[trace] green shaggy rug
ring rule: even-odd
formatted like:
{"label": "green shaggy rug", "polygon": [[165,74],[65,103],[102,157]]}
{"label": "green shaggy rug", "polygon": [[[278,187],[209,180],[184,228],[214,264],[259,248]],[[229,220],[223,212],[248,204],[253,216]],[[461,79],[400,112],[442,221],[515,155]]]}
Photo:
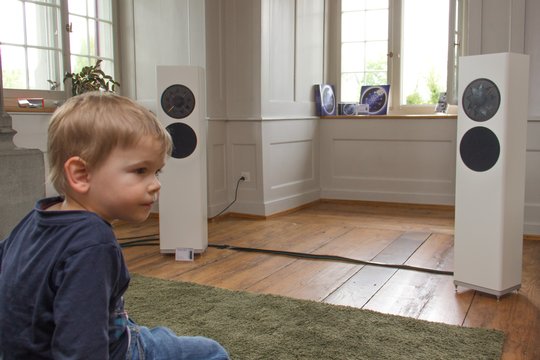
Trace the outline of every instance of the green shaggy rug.
{"label": "green shaggy rug", "polygon": [[220,342],[229,352],[232,359],[244,360],[253,359],[316,359],[424,359],[428,360],[441,359],[500,359],[505,335],[499,331],[455,326],[378,313],[365,310],[269,295],[262,295],[232,291],[189,283],[161,280],[134,275],[126,297],[126,308],[133,319],[140,324],[151,327],[159,325],[167,326],[179,334],[207,336]]}

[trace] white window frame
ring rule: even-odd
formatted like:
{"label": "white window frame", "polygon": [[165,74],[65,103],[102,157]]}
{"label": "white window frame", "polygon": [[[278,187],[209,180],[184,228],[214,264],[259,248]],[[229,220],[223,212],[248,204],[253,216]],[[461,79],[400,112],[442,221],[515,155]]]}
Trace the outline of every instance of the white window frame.
{"label": "white window frame", "polygon": [[[434,114],[434,105],[400,105],[401,82],[401,0],[389,0],[389,11],[388,32],[389,36],[388,43],[388,54],[389,58],[387,70],[388,83],[391,85],[390,92],[389,115]],[[466,30],[464,26],[465,22],[466,12],[464,4],[465,0],[449,0],[452,5],[450,9],[448,49],[448,58],[447,67],[448,71],[447,82],[447,100],[450,105],[455,105],[457,101],[456,97],[457,91],[457,60],[455,54],[459,57],[464,53],[463,39],[465,38],[464,34]],[[338,0],[338,4],[334,7],[330,7],[330,15],[336,18],[335,22],[336,26],[334,39],[336,39],[338,44],[335,65],[337,67],[335,71],[338,99],[340,99],[341,77],[341,0]],[[456,6],[459,10],[459,14],[456,13]],[[454,24],[457,29],[454,33]],[[456,25],[456,18],[458,22]]]}
{"label": "white window frame", "polygon": [[[4,100],[23,98],[42,98],[55,103],[59,104],[71,96],[71,89],[63,83],[63,77],[65,73],[72,72],[71,67],[71,57],[69,33],[68,27],[69,21],[68,0],[60,0],[61,22],[61,32],[62,52],[63,72],[59,81],[64,90],[49,90],[27,89],[20,89],[4,88]],[[117,1],[111,0],[113,24],[114,65],[115,69],[114,74],[111,74],[116,81],[119,78],[118,73],[119,63],[118,49],[117,42]],[[25,1],[36,3],[41,3],[40,0],[27,0]]]}

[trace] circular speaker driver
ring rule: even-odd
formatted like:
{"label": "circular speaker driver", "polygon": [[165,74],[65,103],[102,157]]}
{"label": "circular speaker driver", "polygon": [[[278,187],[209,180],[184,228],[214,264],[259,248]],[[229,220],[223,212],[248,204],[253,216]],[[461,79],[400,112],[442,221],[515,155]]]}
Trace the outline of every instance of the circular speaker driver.
{"label": "circular speaker driver", "polygon": [[161,95],[161,106],[164,112],[171,117],[177,119],[181,119],[190,115],[194,109],[196,102],[194,94],[187,86],[179,84],[175,84],[166,88]]}
{"label": "circular speaker driver", "polygon": [[481,78],[473,81],[464,89],[462,100],[462,106],[464,111],[469,118],[475,121],[481,122],[486,121],[493,117],[499,109],[501,97],[499,90],[495,83],[488,79]]}
{"label": "circular speaker driver", "polygon": [[180,159],[185,158],[192,154],[195,150],[197,146],[197,136],[194,130],[188,125],[184,123],[176,122],[178,123],[173,123],[167,126],[166,129],[170,134],[173,142],[173,146],[172,157]]}
{"label": "circular speaker driver", "polygon": [[495,133],[486,127],[479,126],[469,129],[463,136],[460,143],[460,155],[463,162],[469,169],[478,172],[483,172],[492,168],[498,160],[500,155],[500,143]]}

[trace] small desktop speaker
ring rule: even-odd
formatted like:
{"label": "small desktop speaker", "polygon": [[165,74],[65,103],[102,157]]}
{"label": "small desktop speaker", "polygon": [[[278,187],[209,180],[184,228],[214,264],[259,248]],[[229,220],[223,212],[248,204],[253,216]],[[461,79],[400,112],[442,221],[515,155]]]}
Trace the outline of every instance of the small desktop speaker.
{"label": "small desktop speaker", "polygon": [[174,253],[178,248],[191,249],[199,253],[205,251],[208,242],[207,211],[206,130],[205,82],[203,69],[196,66],[157,66],[156,72],[157,82],[157,116],[171,135],[173,142],[172,157],[168,160],[160,177],[161,187],[159,202],[160,249],[162,253]]}
{"label": "small desktop speaker", "polygon": [[519,289],[521,283],[524,204],[526,138],[528,103],[528,77],[529,59],[527,55],[506,53],[461,57],[459,65],[459,100],[457,126],[456,186],[455,195],[454,285],[461,286],[497,296]]}

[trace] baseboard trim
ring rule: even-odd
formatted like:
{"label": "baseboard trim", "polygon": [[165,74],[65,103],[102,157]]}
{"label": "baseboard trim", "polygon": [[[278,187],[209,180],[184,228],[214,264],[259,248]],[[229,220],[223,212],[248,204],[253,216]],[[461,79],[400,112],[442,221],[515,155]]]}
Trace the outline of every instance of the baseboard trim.
{"label": "baseboard trim", "polygon": [[453,194],[433,193],[406,193],[396,192],[362,191],[338,189],[321,189],[320,196],[325,199],[347,200],[396,203],[417,204],[429,204],[454,205],[455,199]]}
{"label": "baseboard trim", "polygon": [[365,205],[381,207],[395,207],[415,209],[436,210],[440,210],[455,211],[455,205],[435,204],[420,204],[416,203],[396,202],[381,201],[369,200],[354,200],[332,199],[320,199],[321,202],[330,203],[354,204],[361,205]]}
{"label": "baseboard trim", "polygon": [[230,212],[225,214],[219,217],[230,217],[243,218],[260,220],[264,220],[288,214],[293,213],[302,209],[310,207],[322,201],[320,200],[316,200],[314,201],[300,205],[296,207],[275,213],[267,216],[261,215],[256,215],[234,212]]}

